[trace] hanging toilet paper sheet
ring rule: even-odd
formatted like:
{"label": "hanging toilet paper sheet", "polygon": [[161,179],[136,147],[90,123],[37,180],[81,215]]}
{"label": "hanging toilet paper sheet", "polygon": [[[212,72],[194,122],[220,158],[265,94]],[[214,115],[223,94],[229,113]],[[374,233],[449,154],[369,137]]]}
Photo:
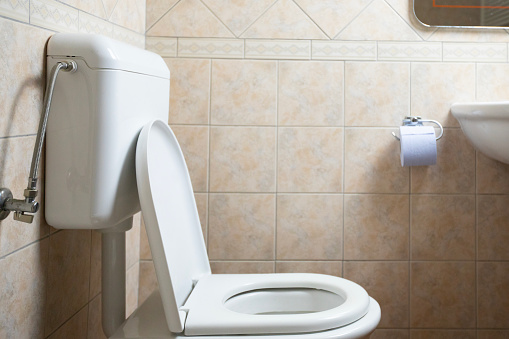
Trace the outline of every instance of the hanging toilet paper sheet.
{"label": "hanging toilet paper sheet", "polygon": [[434,128],[430,126],[400,126],[401,160],[401,165],[405,167],[410,166],[415,166],[432,165],[436,164],[437,155],[436,138]]}

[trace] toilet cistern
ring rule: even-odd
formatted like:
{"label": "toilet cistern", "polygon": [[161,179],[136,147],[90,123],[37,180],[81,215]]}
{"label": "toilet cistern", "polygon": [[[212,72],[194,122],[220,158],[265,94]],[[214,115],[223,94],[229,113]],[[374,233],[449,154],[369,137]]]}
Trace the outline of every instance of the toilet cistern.
{"label": "toilet cistern", "polygon": [[25,199],[14,199],[11,191],[7,188],[0,188],[0,220],[5,219],[11,211],[14,212],[14,219],[26,223],[32,223],[35,213],[39,210],[39,203],[34,199],[38,196],[37,185],[38,169],[42,150],[53,93],[54,88],[57,77],[60,70],[65,72],[74,73],[77,69],[77,64],[73,60],[61,61],[54,65],[51,71],[48,84],[45,93],[43,106],[44,108],[40,121],[33,154],[27,188],[23,191]]}

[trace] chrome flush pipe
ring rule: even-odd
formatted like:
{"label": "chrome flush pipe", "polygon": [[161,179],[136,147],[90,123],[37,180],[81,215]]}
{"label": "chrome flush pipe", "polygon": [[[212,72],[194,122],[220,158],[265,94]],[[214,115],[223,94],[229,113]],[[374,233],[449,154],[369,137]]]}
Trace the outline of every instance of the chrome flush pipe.
{"label": "chrome flush pipe", "polygon": [[35,144],[27,187],[24,191],[25,200],[17,199],[13,199],[11,191],[7,188],[0,188],[0,220],[5,219],[11,211],[14,211],[14,219],[23,222],[32,223],[34,216],[26,213],[36,213],[39,208],[39,203],[35,201],[38,193],[37,188],[37,180],[39,165],[47,124],[55,83],[60,70],[67,72],[74,73],[77,69],[77,65],[74,60],[57,62],[53,67],[50,73],[50,77],[44,98],[43,111],[39,125],[38,132]]}

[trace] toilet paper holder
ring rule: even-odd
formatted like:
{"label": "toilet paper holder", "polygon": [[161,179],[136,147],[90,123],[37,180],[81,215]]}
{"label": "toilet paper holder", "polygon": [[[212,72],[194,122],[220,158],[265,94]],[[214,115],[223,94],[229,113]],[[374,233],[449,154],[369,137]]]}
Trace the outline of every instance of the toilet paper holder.
{"label": "toilet paper holder", "polygon": [[[440,129],[440,133],[436,138],[437,142],[443,135],[443,127],[438,121],[434,120],[422,119],[422,117],[418,116],[406,116],[403,120],[402,126],[424,126],[423,123],[426,122],[432,123],[436,124],[439,128]],[[400,137],[396,136],[396,135],[393,131],[392,134],[398,141],[400,141]]]}

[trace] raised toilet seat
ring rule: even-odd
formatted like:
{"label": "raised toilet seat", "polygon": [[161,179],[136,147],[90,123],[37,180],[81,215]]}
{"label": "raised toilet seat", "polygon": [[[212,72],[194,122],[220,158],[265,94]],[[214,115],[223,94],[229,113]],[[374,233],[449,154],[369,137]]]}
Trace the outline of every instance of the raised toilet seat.
{"label": "raised toilet seat", "polygon": [[[342,278],[318,274],[264,274],[212,275],[209,264],[188,171],[179,145],[167,123],[156,120],[146,125],[139,136],[136,153],[136,171],[139,197],[160,289],[160,305],[152,296],[119,330],[114,338],[135,338],[140,329],[130,334],[125,331],[146,319],[144,330],[161,329],[162,333],[147,333],[144,338],[222,338],[273,338],[283,337],[300,338],[360,338],[374,331],[380,319],[380,307],[361,286]],[[161,304],[164,310],[165,321],[162,325],[154,323],[156,310]],[[173,334],[164,331],[165,324]]]}

